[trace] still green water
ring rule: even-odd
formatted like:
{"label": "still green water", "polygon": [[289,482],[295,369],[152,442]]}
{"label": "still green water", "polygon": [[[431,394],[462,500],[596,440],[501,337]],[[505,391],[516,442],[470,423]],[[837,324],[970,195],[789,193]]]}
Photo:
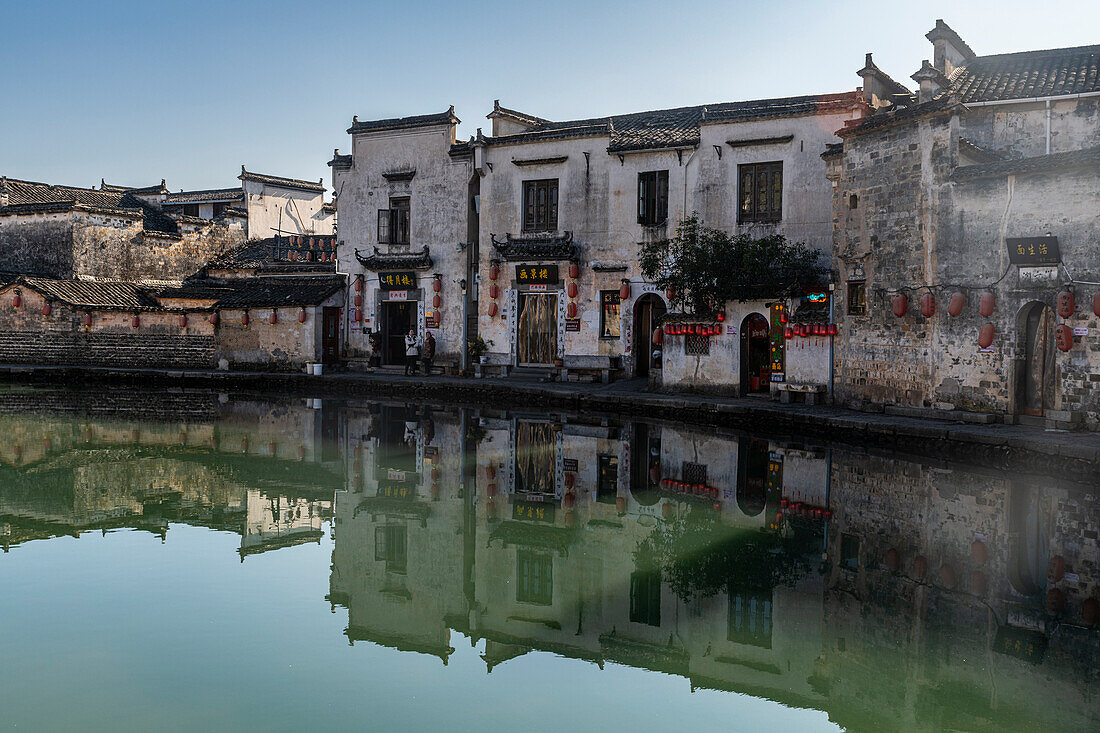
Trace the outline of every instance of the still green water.
{"label": "still green water", "polygon": [[676,425],[621,422],[593,417],[380,403],[187,393],[74,395],[23,391],[0,398],[0,727],[34,730],[670,730],[1099,730],[1100,631],[1089,627],[1089,600],[1098,596],[1100,500],[1096,488],[826,445]]}

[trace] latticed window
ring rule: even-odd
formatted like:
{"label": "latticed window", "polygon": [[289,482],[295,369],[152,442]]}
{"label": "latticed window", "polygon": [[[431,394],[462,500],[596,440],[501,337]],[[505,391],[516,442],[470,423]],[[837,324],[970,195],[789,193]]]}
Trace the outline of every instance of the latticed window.
{"label": "latticed window", "polygon": [[739,165],[739,222],[779,221],[782,216],[782,162],[769,162]]}
{"label": "latticed window", "polygon": [[620,292],[616,291],[600,291],[600,338],[611,338],[616,339],[620,337]]}
{"label": "latticed window", "polygon": [[866,306],[865,281],[849,281],[847,291],[847,313],[850,315],[863,315],[866,311]]}
{"label": "latticed window", "polygon": [[380,244],[410,244],[410,199],[406,197],[390,198],[390,208],[378,210],[378,240]]}
{"label": "latticed window", "polygon": [[523,221],[523,231],[528,232],[553,231],[557,230],[558,210],[558,179],[553,179],[540,180],[523,182],[523,198],[524,202]]}
{"label": "latticed window", "polygon": [[387,571],[399,573],[406,573],[407,561],[407,527],[403,525],[384,525],[376,527],[375,538],[375,559],[385,561]]}
{"label": "latticed window", "polygon": [[696,356],[709,355],[710,340],[708,336],[700,334],[686,334],[684,340],[685,355],[692,355]]}
{"label": "latticed window", "polygon": [[517,552],[517,574],[516,601],[543,605],[551,605],[553,598],[552,558],[551,555],[522,550]]}
{"label": "latticed window", "polygon": [[705,485],[707,482],[707,469],[706,465],[692,462],[683,462],[681,474],[683,482],[689,484],[701,484]]}
{"label": "latticed window", "polygon": [[668,170],[639,173],[639,184],[638,219],[639,223],[645,226],[655,226],[663,223],[667,220],[668,200]]}

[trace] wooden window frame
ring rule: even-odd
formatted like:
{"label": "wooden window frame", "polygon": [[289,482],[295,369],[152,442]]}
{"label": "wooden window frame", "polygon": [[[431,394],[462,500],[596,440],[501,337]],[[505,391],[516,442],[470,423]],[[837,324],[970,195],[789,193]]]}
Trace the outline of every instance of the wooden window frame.
{"label": "wooden window frame", "polygon": [[558,223],[559,191],[559,182],[557,178],[522,181],[522,200],[521,211],[523,232],[548,232],[557,231]]}
{"label": "wooden window frame", "polygon": [[[552,555],[529,550],[518,550],[516,562],[516,602],[547,606],[553,604],[553,559]],[[532,588],[531,582],[534,577],[531,571],[537,563],[539,583],[537,588]]]}
{"label": "wooden window frame", "polygon": [[[621,338],[621,299],[618,290],[601,290],[599,293],[600,328],[599,339],[604,340],[616,340]],[[619,330],[619,334],[607,334],[607,308],[612,305],[618,306],[618,314],[615,316],[620,319]],[[613,304],[610,299],[614,300]]]}
{"label": "wooden window frame", "polygon": [[[847,281],[846,306],[846,311],[847,315],[858,316],[866,315],[866,282],[862,280]],[[859,298],[853,298],[853,293],[859,293]]]}
{"label": "wooden window frame", "polygon": [[668,218],[668,170],[640,172],[638,176],[638,224],[649,227],[659,226],[666,223]]}
{"label": "wooden window frame", "polygon": [[686,356],[708,356],[710,353],[710,337],[702,334],[686,334],[684,340],[684,352]]}
{"label": "wooden window frame", "polygon": [[767,222],[780,222],[782,218],[783,161],[771,161],[767,162],[742,164],[738,166],[738,223]]}

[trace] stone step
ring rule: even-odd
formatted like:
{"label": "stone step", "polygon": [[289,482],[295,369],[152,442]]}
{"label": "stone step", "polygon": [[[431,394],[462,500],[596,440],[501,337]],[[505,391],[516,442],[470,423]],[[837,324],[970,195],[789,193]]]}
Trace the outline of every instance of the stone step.
{"label": "stone step", "polygon": [[959,410],[948,410],[932,408],[886,405],[884,409],[884,414],[888,415],[910,417],[977,424],[992,424],[999,421],[998,416],[990,413],[978,413]]}

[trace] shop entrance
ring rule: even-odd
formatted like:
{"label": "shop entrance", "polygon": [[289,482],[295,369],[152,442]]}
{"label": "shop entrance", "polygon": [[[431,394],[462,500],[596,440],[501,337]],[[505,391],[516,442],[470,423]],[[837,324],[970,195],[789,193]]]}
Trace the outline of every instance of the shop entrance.
{"label": "shop entrance", "polygon": [[745,318],[741,324],[740,343],[740,377],[742,394],[765,393],[770,392],[771,362],[771,352],[769,336],[769,323],[765,317],[757,313],[752,313]]}
{"label": "shop entrance", "polygon": [[517,350],[517,365],[522,366],[550,366],[558,356],[557,341],[558,319],[556,293],[519,293],[516,346]]}
{"label": "shop entrance", "polygon": [[1036,302],[1025,307],[1021,314],[1020,325],[1024,342],[1023,355],[1017,389],[1017,403],[1021,412],[1028,415],[1043,416],[1046,411],[1055,407],[1056,394],[1055,377],[1055,348],[1054,339],[1055,317],[1052,309],[1045,304]]}
{"label": "shop entrance", "polygon": [[410,329],[415,328],[415,302],[401,301],[388,301],[382,303],[384,335],[384,363],[388,365],[404,365],[406,361],[405,344],[404,340]]}
{"label": "shop entrance", "polygon": [[651,293],[640,296],[635,307],[635,321],[633,350],[635,363],[635,377],[647,377],[650,370],[653,366],[653,353],[652,334],[657,321],[667,310],[663,300],[656,294]]}
{"label": "shop entrance", "polygon": [[322,312],[322,364],[336,364],[339,359],[339,330],[341,309],[337,307],[323,307]]}

